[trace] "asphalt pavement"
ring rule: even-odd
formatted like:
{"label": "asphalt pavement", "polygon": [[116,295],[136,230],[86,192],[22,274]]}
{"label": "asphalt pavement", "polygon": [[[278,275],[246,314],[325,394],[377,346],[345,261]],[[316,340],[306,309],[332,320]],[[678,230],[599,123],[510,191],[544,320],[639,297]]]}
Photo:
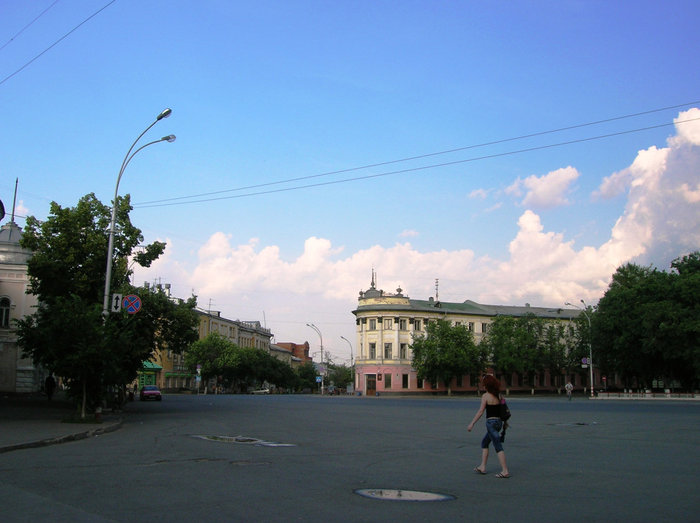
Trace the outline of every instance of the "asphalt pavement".
{"label": "asphalt pavement", "polygon": [[[578,395],[571,403],[560,397],[515,397],[508,399],[513,416],[505,444],[512,479],[497,479],[498,463],[491,458],[484,476],[472,472],[480,458],[479,443],[483,435],[483,418],[470,434],[465,429],[479,405],[477,397],[444,398],[324,397],[305,395],[227,395],[213,396],[165,395],[163,402],[130,402],[123,413],[106,413],[101,423],[65,423],[75,415],[74,408],[61,396],[50,402],[40,395],[0,397],[0,507],[3,521],[168,521],[216,520],[231,521],[457,521],[577,521],[696,522],[700,506],[698,471],[700,464],[700,403],[693,401],[593,401]],[[436,494],[448,496],[444,502],[402,503],[398,500],[368,498],[367,493],[400,495],[402,501],[412,501],[406,494]],[[119,428],[114,434],[96,437]]]}
{"label": "asphalt pavement", "polygon": [[0,453],[73,441],[95,436],[116,430],[122,425],[122,417],[120,413],[108,412],[103,415],[100,421],[76,422],[77,414],[74,406],[65,396],[64,392],[58,392],[50,402],[44,393],[18,394],[0,393]]}

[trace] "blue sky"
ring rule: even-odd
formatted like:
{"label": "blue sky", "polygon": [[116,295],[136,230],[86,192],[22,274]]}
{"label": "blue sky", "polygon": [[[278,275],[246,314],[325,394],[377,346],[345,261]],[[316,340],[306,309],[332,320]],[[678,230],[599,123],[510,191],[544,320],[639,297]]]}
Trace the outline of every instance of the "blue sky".
{"label": "blue sky", "polygon": [[630,260],[667,269],[669,260],[700,247],[699,144],[696,107],[700,107],[700,73],[697,66],[699,4],[690,1],[648,2],[512,2],[158,1],[0,0],[0,198],[10,210],[15,179],[19,178],[18,215],[44,217],[52,200],[69,207],[89,191],[110,202],[122,158],[133,141],[166,106],[174,112],[150,131],[144,141],[175,133],[175,143],[159,143],[140,152],[126,170],[119,192],[132,194],[134,223],[143,230],[146,241],[167,240],[167,253],[151,270],[137,272],[137,281],[169,281],[178,295],[198,294],[200,303],[234,319],[265,321],[278,341],[319,342],[305,323],[315,323],[324,334],[324,346],[341,361],[350,354],[340,335],[355,341],[352,311],[360,289],[366,289],[374,266],[380,287],[390,292],[400,285],[411,298],[434,296],[437,277],[441,300],[555,306],[582,298],[594,304],[602,295],[615,268]]}

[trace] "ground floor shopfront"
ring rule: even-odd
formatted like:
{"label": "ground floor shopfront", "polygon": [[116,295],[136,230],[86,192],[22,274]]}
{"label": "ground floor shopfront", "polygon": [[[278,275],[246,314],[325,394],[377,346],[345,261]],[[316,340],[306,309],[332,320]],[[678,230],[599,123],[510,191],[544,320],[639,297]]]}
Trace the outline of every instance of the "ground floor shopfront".
{"label": "ground floor shopfront", "polygon": [[[386,394],[411,394],[446,393],[449,387],[443,382],[433,383],[418,378],[416,370],[409,364],[358,364],[355,368],[355,390],[363,395],[372,396]],[[590,390],[588,370],[582,369],[580,373],[562,374],[551,375],[548,371],[527,376],[514,373],[508,376],[495,372],[496,377],[501,381],[501,387],[504,392],[527,393],[561,393],[569,380],[574,385],[574,390],[586,392]],[[480,389],[481,374],[472,374],[453,379],[449,388],[452,393],[458,394],[477,393]],[[598,372],[594,371],[595,390],[602,390],[608,387],[606,376],[600,376]]]}

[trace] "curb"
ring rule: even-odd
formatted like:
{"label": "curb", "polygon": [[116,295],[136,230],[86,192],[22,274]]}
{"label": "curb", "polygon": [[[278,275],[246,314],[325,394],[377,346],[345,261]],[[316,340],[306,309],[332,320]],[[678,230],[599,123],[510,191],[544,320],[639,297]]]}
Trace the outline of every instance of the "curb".
{"label": "curb", "polygon": [[86,431],[53,438],[49,438],[32,442],[22,443],[0,447],[0,454],[17,450],[35,448],[85,439],[116,431],[123,425],[123,419],[119,418],[117,421],[106,426]]}

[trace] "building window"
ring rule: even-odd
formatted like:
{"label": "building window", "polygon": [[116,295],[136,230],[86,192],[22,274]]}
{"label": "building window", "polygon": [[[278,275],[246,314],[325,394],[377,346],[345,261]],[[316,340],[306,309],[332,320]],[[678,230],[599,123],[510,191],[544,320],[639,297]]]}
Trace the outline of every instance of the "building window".
{"label": "building window", "polygon": [[422,379],[417,379],[417,388],[419,389],[423,389],[424,385],[424,380]]}
{"label": "building window", "polygon": [[5,297],[0,298],[0,328],[9,328],[10,324],[9,325],[10,312],[11,304],[9,298]]}
{"label": "building window", "polygon": [[399,329],[403,331],[407,330],[407,320],[405,319],[400,319],[399,322]]}
{"label": "building window", "polygon": [[488,334],[489,325],[488,323],[482,323],[482,333],[486,334],[487,332]]}
{"label": "building window", "polygon": [[406,359],[407,357],[407,344],[405,343],[401,343],[400,346],[400,359]]}
{"label": "building window", "polygon": [[475,325],[474,322],[470,322],[469,321],[468,326],[469,331],[474,332]]}
{"label": "building window", "polygon": [[404,389],[408,389],[409,385],[409,375],[407,374],[403,374],[402,377],[402,388]]}
{"label": "building window", "polygon": [[390,389],[392,386],[392,375],[391,373],[388,373],[384,374],[384,388],[386,389]]}
{"label": "building window", "polygon": [[385,343],[384,346],[384,358],[387,359],[392,359],[392,343]]}
{"label": "building window", "polygon": [[376,330],[376,319],[370,319],[369,322],[369,330]]}
{"label": "building window", "polygon": [[414,330],[417,331],[421,330],[421,320],[417,319],[415,319],[414,322]]}
{"label": "building window", "polygon": [[369,359],[376,359],[376,343],[372,343],[369,343]]}
{"label": "building window", "polygon": [[393,327],[393,320],[390,318],[386,318],[384,319],[383,328],[387,330],[391,330]]}

